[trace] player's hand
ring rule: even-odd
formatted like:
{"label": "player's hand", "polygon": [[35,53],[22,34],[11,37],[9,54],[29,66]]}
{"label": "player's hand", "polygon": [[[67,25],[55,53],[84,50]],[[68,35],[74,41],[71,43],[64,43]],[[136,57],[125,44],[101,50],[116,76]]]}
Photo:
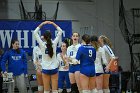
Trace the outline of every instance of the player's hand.
{"label": "player's hand", "polygon": [[68,69],[69,67],[70,66],[65,66],[64,69]]}
{"label": "player's hand", "polygon": [[53,24],[54,22],[49,21],[48,24]]}
{"label": "player's hand", "polygon": [[8,75],[8,73],[6,71],[3,73],[4,77],[7,77]]}
{"label": "player's hand", "polygon": [[41,39],[44,39],[44,36],[41,36]]}
{"label": "player's hand", "polygon": [[76,65],[77,63],[78,65],[78,60],[74,58],[74,60],[72,57],[72,63]]}
{"label": "player's hand", "polygon": [[25,74],[26,79],[28,76],[28,74]]}
{"label": "player's hand", "polygon": [[72,58],[69,57],[67,58],[68,62],[72,63],[70,62],[72,62]]}
{"label": "player's hand", "polygon": [[43,24],[45,25],[46,24],[50,24],[52,22],[50,21],[44,21]]}
{"label": "player's hand", "polygon": [[109,66],[106,66],[105,68],[105,72],[109,72],[109,68],[110,70]]}
{"label": "player's hand", "polygon": [[80,61],[77,61],[77,64],[80,64]]}

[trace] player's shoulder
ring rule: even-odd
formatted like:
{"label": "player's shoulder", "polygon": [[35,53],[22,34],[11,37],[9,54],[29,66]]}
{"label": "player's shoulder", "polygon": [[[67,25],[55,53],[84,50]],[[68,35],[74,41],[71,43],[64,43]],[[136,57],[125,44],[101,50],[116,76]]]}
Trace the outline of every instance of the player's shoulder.
{"label": "player's shoulder", "polygon": [[38,49],[38,46],[36,46],[32,49]]}
{"label": "player's shoulder", "polygon": [[82,45],[80,43],[76,45],[76,47],[80,47]]}
{"label": "player's shoulder", "polygon": [[82,46],[79,46],[78,50],[84,50],[85,49],[84,45],[80,45]]}
{"label": "player's shoulder", "polygon": [[60,56],[61,54],[62,53],[58,53],[57,56]]}
{"label": "player's shoulder", "polygon": [[105,51],[102,47],[99,47],[97,50],[98,53],[101,53]]}
{"label": "player's shoulder", "polygon": [[102,49],[103,48],[106,49],[107,48],[111,48],[107,45],[103,45]]}
{"label": "player's shoulder", "polygon": [[113,50],[109,47],[111,46],[105,45],[102,47],[105,51],[110,51]]}
{"label": "player's shoulder", "polygon": [[99,47],[98,50],[100,51],[104,51],[104,48],[103,47]]}
{"label": "player's shoulder", "polygon": [[67,50],[71,49],[73,46],[74,45],[72,45],[68,47]]}

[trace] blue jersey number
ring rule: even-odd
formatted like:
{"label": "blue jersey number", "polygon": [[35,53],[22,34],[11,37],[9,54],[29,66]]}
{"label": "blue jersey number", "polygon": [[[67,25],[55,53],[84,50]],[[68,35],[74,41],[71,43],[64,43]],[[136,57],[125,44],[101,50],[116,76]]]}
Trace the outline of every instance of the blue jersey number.
{"label": "blue jersey number", "polygon": [[48,54],[48,49],[46,47],[45,51],[45,54]]}
{"label": "blue jersey number", "polygon": [[92,50],[89,50],[89,57],[92,57]]}
{"label": "blue jersey number", "polygon": [[65,66],[64,62],[62,60],[60,65],[62,66]]}
{"label": "blue jersey number", "polygon": [[71,51],[70,54],[70,56],[73,56],[73,51]]}

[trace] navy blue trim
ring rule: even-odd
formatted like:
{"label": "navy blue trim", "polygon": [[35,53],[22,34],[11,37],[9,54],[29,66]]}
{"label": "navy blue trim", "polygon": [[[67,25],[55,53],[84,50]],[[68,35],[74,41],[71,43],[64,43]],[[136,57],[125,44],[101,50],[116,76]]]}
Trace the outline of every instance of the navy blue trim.
{"label": "navy blue trim", "polygon": [[106,44],[106,46],[107,48],[111,54],[112,54],[112,53],[108,47]]}

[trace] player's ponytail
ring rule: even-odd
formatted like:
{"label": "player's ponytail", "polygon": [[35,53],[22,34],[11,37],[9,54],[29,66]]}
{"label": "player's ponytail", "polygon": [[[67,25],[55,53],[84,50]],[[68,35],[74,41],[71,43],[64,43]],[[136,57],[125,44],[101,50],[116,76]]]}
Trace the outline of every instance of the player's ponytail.
{"label": "player's ponytail", "polygon": [[52,59],[53,55],[53,50],[51,38],[51,34],[50,31],[46,31],[43,36],[44,36],[44,38],[47,42],[46,46],[48,50],[48,54]]}
{"label": "player's ponytail", "polygon": [[98,41],[98,37],[94,35],[92,37],[91,35],[90,41],[91,39],[91,44],[96,50],[97,51],[99,47]]}
{"label": "player's ponytail", "polygon": [[101,35],[100,37],[103,41],[103,43],[107,45],[111,48],[112,48],[112,44],[109,38],[104,35]]}
{"label": "player's ponytail", "polygon": [[87,44],[91,43],[90,42],[90,36],[88,34],[84,34],[82,37],[82,40]]}

